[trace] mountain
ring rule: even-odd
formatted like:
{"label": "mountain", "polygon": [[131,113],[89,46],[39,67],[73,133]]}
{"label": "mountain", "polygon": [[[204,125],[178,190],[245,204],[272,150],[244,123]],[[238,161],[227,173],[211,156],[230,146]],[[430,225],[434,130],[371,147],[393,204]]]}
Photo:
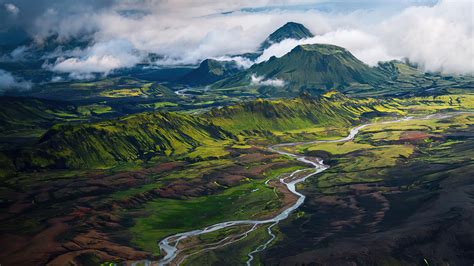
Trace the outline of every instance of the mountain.
{"label": "mountain", "polygon": [[260,49],[262,51],[270,46],[275,43],[278,43],[286,39],[294,39],[298,40],[306,38],[315,37],[304,25],[298,23],[292,22],[288,22],[274,32],[261,44]]}
{"label": "mountain", "polygon": [[237,135],[254,131],[257,132],[281,132],[301,129],[327,126],[344,128],[349,127],[361,118],[367,115],[377,113],[382,115],[382,112],[390,113],[399,112],[396,105],[378,100],[374,99],[353,99],[335,91],[330,91],[318,97],[313,97],[307,94],[305,94],[293,99],[274,99],[270,100],[260,99],[212,110],[205,115],[216,125],[221,127],[225,130]]}
{"label": "mountain", "polygon": [[[227,88],[241,86],[260,86],[260,89],[263,94],[267,93],[271,96],[292,96],[297,95],[303,91],[308,91],[315,94],[320,94],[326,91],[334,89],[339,89],[351,86],[351,84],[368,84],[373,85],[378,83],[385,79],[384,74],[376,68],[372,68],[360,61],[344,48],[333,45],[323,44],[308,44],[297,46],[287,54],[280,58],[272,57],[268,61],[254,65],[246,71],[224,80],[215,84],[215,87],[223,87]],[[252,76],[257,77],[264,81],[271,81],[277,79],[285,84],[281,87],[272,87],[268,85],[272,82],[257,84],[251,84]]]}
{"label": "mountain", "polygon": [[193,70],[181,78],[180,81],[181,83],[193,86],[206,85],[211,84],[217,81],[230,76],[238,72],[239,68],[237,64],[233,61],[220,61],[212,59],[207,59],[202,61],[198,68]]}
{"label": "mountain", "polygon": [[[219,141],[235,139],[237,135],[251,135],[255,133],[272,136],[276,132],[309,128],[317,126],[348,127],[365,114],[376,112],[381,103],[376,100],[357,100],[348,98],[340,93],[331,92],[317,98],[304,95],[296,99],[276,100],[257,100],[212,110],[199,116],[181,113],[166,112],[142,113],[121,118],[92,123],[54,125],[40,140],[38,144],[30,151],[25,151],[15,164],[21,169],[42,168],[99,168],[112,166],[125,162],[146,161],[152,158],[162,156],[174,157],[188,154],[201,146],[212,145]],[[385,111],[390,112],[385,104]]]}
{"label": "mountain", "polygon": [[299,40],[301,39],[315,37],[304,25],[298,23],[292,22],[288,22],[269,35],[261,44],[257,51],[238,55],[244,58],[246,58],[254,62],[258,57],[262,55],[263,51],[268,48],[273,44],[278,43],[286,39],[294,39]]}
{"label": "mountain", "polygon": [[80,115],[77,110],[76,106],[69,103],[63,102],[30,98],[1,96],[0,99],[0,136],[8,135],[20,132],[25,132],[31,130],[47,129],[55,123],[62,122],[69,120],[79,119]]}
{"label": "mountain", "polygon": [[118,163],[146,160],[155,156],[172,156],[184,154],[203,144],[213,143],[217,140],[229,139],[232,135],[213,125],[208,121],[188,114],[156,112],[158,113],[144,113],[111,120],[93,123],[55,125],[47,132],[43,136],[34,150],[25,154],[19,165],[24,168],[50,167],[55,168],[92,168],[112,166]]}

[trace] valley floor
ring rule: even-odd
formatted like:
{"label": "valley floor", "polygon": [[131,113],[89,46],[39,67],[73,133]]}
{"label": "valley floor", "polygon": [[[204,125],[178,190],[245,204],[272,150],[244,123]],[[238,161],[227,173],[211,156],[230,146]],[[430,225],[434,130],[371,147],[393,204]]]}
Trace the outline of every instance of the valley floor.
{"label": "valley floor", "polygon": [[[280,148],[289,152],[302,155],[310,159],[321,158],[330,168],[296,187],[306,197],[305,202],[286,219],[270,228],[275,237],[261,252],[254,253],[253,264],[278,265],[313,264],[330,265],[410,265],[429,264],[471,265],[474,260],[474,218],[473,208],[474,182],[474,115],[468,111],[472,109],[472,96],[458,96],[460,104],[452,104],[453,95],[432,100],[420,98],[375,105],[380,112],[391,110],[388,114],[366,117],[356,123],[377,122],[362,129],[355,139],[345,142],[303,143],[314,139],[336,139],[345,136],[354,125],[344,120],[338,124],[327,124],[293,129],[278,127],[268,132],[259,131],[253,135],[244,135],[228,129],[235,136],[212,143],[206,139],[206,144],[172,159],[162,157],[147,161],[122,163],[108,168],[66,170],[54,169],[21,172],[5,175],[1,180],[1,242],[0,261],[1,265],[64,265],[68,263],[91,265],[109,262],[157,261],[164,255],[156,243],[167,236],[201,228],[220,222],[243,219],[261,220],[272,216],[294,203],[296,198],[277,182],[280,177],[309,166],[292,158],[271,151],[266,147],[279,142],[304,141],[298,145]],[[187,250],[178,257],[184,265],[241,265],[248,261],[248,253],[272,239],[268,231],[270,224],[265,224],[246,234],[251,229],[247,225],[217,231],[184,241],[178,248]],[[219,248],[205,250],[203,246],[227,238],[235,241]],[[382,122],[409,115],[414,119],[393,123]],[[226,126],[229,116],[214,123]],[[425,116],[435,112],[453,115]],[[261,125],[263,117],[257,117],[254,122]],[[249,128],[252,121],[241,120]]]}

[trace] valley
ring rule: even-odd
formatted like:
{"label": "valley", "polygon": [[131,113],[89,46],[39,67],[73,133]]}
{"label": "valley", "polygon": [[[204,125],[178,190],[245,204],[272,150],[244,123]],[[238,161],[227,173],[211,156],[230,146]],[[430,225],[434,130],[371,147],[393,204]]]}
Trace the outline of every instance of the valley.
{"label": "valley", "polygon": [[[319,97],[304,96],[290,100],[258,100],[213,110],[198,117],[175,113],[148,113],[94,123],[74,122],[71,126],[53,126],[29,151],[20,152],[15,160],[2,159],[10,168],[3,176],[4,213],[3,217],[5,241],[16,241],[20,244],[5,250],[2,256],[11,257],[26,246],[39,250],[38,257],[30,257],[30,263],[62,264],[65,260],[84,261],[157,261],[165,254],[156,243],[167,236],[237,219],[265,220],[295,204],[296,199],[278,180],[295,171],[295,178],[312,177],[295,188],[308,198],[286,219],[277,224],[269,223],[233,226],[184,241],[178,246],[186,251],[175,258],[184,262],[211,264],[231,260],[236,264],[245,263],[251,250],[255,261],[264,261],[280,248],[302,250],[291,242],[292,233],[286,229],[307,219],[316,219],[327,208],[341,208],[342,216],[337,215],[319,225],[326,234],[318,236],[322,244],[340,235],[363,234],[383,225],[388,229],[397,224],[394,220],[399,215],[387,211],[401,212],[400,219],[409,219],[415,210],[403,210],[398,201],[403,193],[424,192],[427,196],[442,193],[443,188],[433,185],[448,178],[452,171],[469,171],[470,148],[457,151],[459,162],[443,169],[443,159],[453,160],[447,153],[468,143],[474,97],[470,94],[405,98],[365,99],[351,99],[337,92],[331,92]],[[306,170],[308,165],[284,154],[288,152],[302,155],[312,161],[320,158],[331,168],[315,176]],[[331,141],[347,135],[353,126],[371,121],[375,124],[363,128],[353,141],[339,142]],[[419,178],[399,179],[391,171],[415,171],[426,178],[426,182]],[[293,140],[293,145],[279,147],[284,153],[279,155],[266,146]],[[34,239],[46,239],[51,241],[48,249]],[[410,116],[414,118],[393,123],[387,121]],[[58,238],[65,230],[69,232],[66,238]],[[431,166],[416,170],[424,163]],[[328,142],[310,142],[316,140],[328,140]],[[375,220],[364,218],[372,214]],[[156,147],[152,143],[164,143]],[[390,216],[390,222],[383,219]]]}
{"label": "valley", "polygon": [[[110,43],[102,43],[114,31],[78,39],[48,37],[39,44],[33,35],[16,46],[0,45],[0,100],[0,265],[390,265],[471,265],[474,260],[474,84],[474,76],[470,71],[446,71],[453,64],[432,71],[429,64],[417,64],[419,56],[387,57],[369,64],[366,57],[383,53],[385,49],[363,50],[365,34],[359,39],[361,32],[342,29],[327,33],[311,31],[302,24],[288,21],[253,44],[228,52],[227,48],[242,45],[246,38],[235,33],[248,29],[240,24],[226,31],[240,40],[227,43],[221,41],[222,33],[207,32],[196,48],[191,40],[193,35],[174,32],[180,39],[179,45],[164,45],[165,39],[153,40],[159,51],[142,51],[146,45],[130,48],[128,42],[119,38]],[[207,18],[247,15],[260,11],[218,9],[219,13],[202,16]],[[117,23],[149,16],[133,9],[126,12]],[[338,35],[350,32],[348,48],[331,43],[348,42]],[[219,53],[215,52],[208,40],[217,43]],[[160,24],[154,26],[166,32],[171,28]],[[10,5],[4,4],[7,12],[15,12]],[[179,54],[169,52],[178,48],[184,50]]]}

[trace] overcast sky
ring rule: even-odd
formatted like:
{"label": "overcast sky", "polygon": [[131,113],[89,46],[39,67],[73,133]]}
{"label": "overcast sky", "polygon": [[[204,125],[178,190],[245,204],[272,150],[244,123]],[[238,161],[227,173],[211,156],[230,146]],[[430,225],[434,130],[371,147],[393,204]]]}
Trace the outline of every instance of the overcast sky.
{"label": "overcast sky", "polygon": [[[66,0],[24,0],[6,1],[0,0],[0,31],[24,29],[39,44],[49,36],[57,36],[61,42],[87,37],[93,40],[88,48],[61,51],[62,55],[57,61],[45,66],[57,72],[71,73],[79,77],[93,72],[106,73],[122,67],[130,67],[142,61],[149,52],[165,56],[159,64],[196,64],[207,58],[216,58],[254,51],[270,33],[288,21],[300,22],[310,29],[317,37],[300,41],[288,40],[270,47],[257,61],[264,61],[273,55],[282,56],[299,43],[328,43],[343,46],[368,65],[376,65],[378,61],[406,58],[428,71],[438,71],[457,74],[474,73],[474,3],[469,0],[438,1],[428,0],[413,1],[403,0],[338,1],[276,0],[148,0],[102,1],[84,0],[80,1]],[[241,62],[246,66],[250,62]]]}

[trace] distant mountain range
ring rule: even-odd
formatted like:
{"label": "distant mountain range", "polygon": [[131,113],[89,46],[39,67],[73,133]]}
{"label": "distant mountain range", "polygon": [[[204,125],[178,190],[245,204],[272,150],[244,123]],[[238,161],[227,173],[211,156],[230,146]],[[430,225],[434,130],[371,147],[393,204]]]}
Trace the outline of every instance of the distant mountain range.
{"label": "distant mountain range", "polygon": [[[196,68],[189,66],[157,67],[150,67],[152,60],[143,63],[131,68],[118,69],[109,74],[109,77],[121,77],[126,76],[154,82],[166,83],[177,90],[192,88],[201,89],[205,87],[223,91],[218,94],[230,96],[249,95],[261,97],[294,97],[304,92],[316,95],[335,89],[345,93],[361,96],[421,94],[430,89],[445,90],[451,86],[465,84],[472,87],[472,79],[468,78],[450,77],[435,73],[426,73],[409,64],[399,61],[381,63],[375,67],[370,67],[358,59],[347,50],[341,47],[325,44],[308,44],[298,46],[285,55],[279,58],[273,57],[266,61],[256,64],[246,69],[233,60],[206,59]],[[16,76],[40,85],[51,83],[53,77],[58,77],[58,73],[53,72],[44,67],[42,56],[49,51],[55,51],[59,44],[65,50],[77,47],[87,47],[90,40],[74,40],[61,44],[54,41],[52,36],[49,41],[41,47],[37,47],[31,50],[37,57],[28,57],[23,61],[10,61],[0,62],[0,68],[10,72]],[[315,36],[303,25],[293,22],[288,22],[269,35],[254,52],[237,55],[227,55],[231,58],[239,57],[252,63],[262,54],[265,49],[286,39],[299,40]],[[64,82],[68,82],[69,78],[67,72],[59,75]],[[103,75],[96,75],[95,79],[104,79]],[[160,58],[160,55],[150,55],[150,57]],[[12,95],[23,94],[12,91]]]}
{"label": "distant mountain range", "polygon": [[[201,85],[208,85],[237,73],[238,71],[238,66],[235,62],[231,63],[233,61],[220,61],[213,59],[207,59],[202,61],[198,68],[180,78],[178,82],[192,86]],[[252,61],[256,59],[262,54],[264,50],[268,48],[273,44],[278,43],[286,39],[293,39],[298,40],[312,37],[314,36],[304,25],[293,22],[288,22],[269,35],[261,44],[258,50],[252,53],[248,53],[240,55],[237,55]]]}
{"label": "distant mountain range", "polygon": [[[414,66],[400,61],[384,62],[375,67],[370,67],[358,59],[345,48],[327,44],[305,44],[296,47],[288,53],[280,58],[272,57],[268,60],[254,65],[247,69],[239,68],[236,62],[211,59],[204,60],[198,68],[192,70],[178,79],[178,83],[193,87],[208,86],[216,90],[232,91],[234,88],[239,91],[250,90],[257,90],[260,96],[267,97],[293,97],[305,92],[318,95],[330,90],[336,89],[347,94],[362,95],[401,95],[413,93],[420,93],[434,86],[438,88],[447,88],[448,84],[453,84],[443,75],[422,72]],[[304,25],[292,22],[288,22],[271,34],[260,46],[256,52],[239,55],[254,62],[263,52],[267,48],[286,39],[300,39],[309,38],[314,36]],[[462,79],[457,79],[457,83],[465,81]],[[257,80],[262,82],[253,82],[252,79]]]}

